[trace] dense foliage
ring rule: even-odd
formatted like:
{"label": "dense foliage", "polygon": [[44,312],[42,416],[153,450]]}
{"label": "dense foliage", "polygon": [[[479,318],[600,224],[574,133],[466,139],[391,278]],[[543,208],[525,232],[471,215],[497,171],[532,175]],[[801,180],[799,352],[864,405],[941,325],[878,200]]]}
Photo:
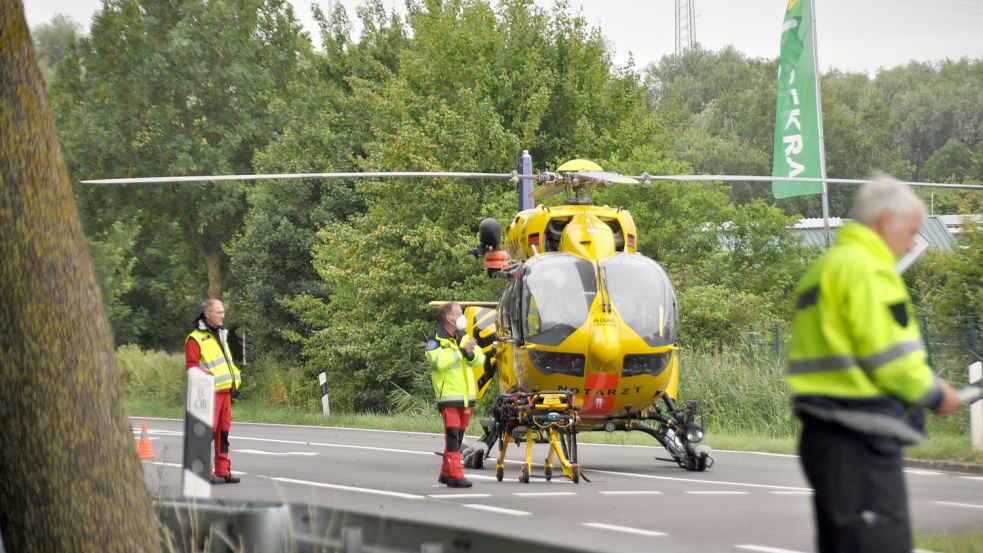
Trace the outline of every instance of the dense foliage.
{"label": "dense foliage", "polygon": [[[765,174],[770,170],[777,61],[750,59],[730,47],[716,53],[697,48],[642,68],[614,65],[603,36],[561,2],[550,12],[527,0],[411,0],[406,17],[386,12],[380,1],[372,0],[356,13],[363,31],[356,38],[344,6],[327,15],[314,8],[321,30],[316,48],[283,0],[211,1],[121,0],[107,3],[81,39],[70,22],[58,20],[34,32],[41,53],[57,72],[51,76],[65,155],[74,178],[168,174],[385,170],[509,171],[525,149],[542,169],[582,156],[623,174],[658,173]],[[393,391],[426,392],[421,340],[433,327],[430,299],[496,299],[502,283],[488,280],[468,252],[482,217],[512,218],[517,193],[506,183],[404,181],[374,182],[287,182],[114,189],[77,186],[90,244],[117,343],[176,350],[201,297],[226,293],[230,321],[248,331],[252,354],[263,358],[264,375],[273,370],[327,371],[338,394],[335,407],[385,409]],[[679,294],[683,346],[731,350],[748,329],[782,327],[790,317],[789,292],[815,252],[787,228],[800,216],[820,216],[817,196],[775,201],[759,182],[727,186],[670,184],[605,190],[596,200],[629,208],[640,228],[640,249],[667,267]],[[871,76],[833,71],[821,77],[828,173],[832,177],[863,178],[880,169],[906,179],[983,182],[983,61],[908,64]],[[910,280],[924,312],[983,316],[980,233],[976,230],[955,253],[920,263]],[[981,213],[983,194],[925,193],[936,213]],[[832,215],[845,215],[854,189],[835,186],[831,193]]]}

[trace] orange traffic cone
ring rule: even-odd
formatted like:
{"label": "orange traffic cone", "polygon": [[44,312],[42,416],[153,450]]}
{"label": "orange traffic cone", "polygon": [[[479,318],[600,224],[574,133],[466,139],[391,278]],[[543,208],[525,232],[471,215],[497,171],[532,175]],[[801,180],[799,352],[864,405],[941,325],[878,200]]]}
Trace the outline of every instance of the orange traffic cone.
{"label": "orange traffic cone", "polygon": [[138,445],[138,457],[142,460],[155,459],[156,457],[152,450],[151,442],[148,436],[148,427],[146,422],[144,421],[141,427],[141,434]]}

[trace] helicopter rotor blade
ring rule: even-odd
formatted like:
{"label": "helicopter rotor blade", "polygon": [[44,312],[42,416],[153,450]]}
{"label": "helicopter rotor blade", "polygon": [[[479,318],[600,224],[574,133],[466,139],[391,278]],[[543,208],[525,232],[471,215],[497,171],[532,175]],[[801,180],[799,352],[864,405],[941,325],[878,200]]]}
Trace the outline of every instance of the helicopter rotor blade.
{"label": "helicopter rotor blade", "polygon": [[183,176],[127,178],[101,179],[92,179],[79,181],[84,184],[107,185],[151,184],[201,182],[246,181],[297,179],[320,179],[324,180],[339,179],[375,179],[398,178],[451,178],[481,180],[511,180],[515,182],[522,178],[536,179],[538,175],[520,175],[515,172],[509,173],[434,172],[344,172],[342,173],[296,173],[274,174],[224,175]]}
{"label": "helicopter rotor blade", "polygon": [[580,178],[587,178],[597,183],[605,185],[636,185],[641,183],[638,179],[615,173],[603,171],[581,171],[575,175]]}
{"label": "helicopter rotor blade", "polygon": [[[727,182],[799,182],[820,183],[825,181],[830,184],[839,184],[860,185],[865,184],[869,180],[857,179],[816,178],[798,177],[765,176],[723,175],[651,175],[647,173],[640,176],[634,177],[644,182],[649,181],[667,181],[700,182],[718,181]],[[912,181],[901,181],[906,185],[914,187],[941,188],[952,189],[975,190],[983,191],[983,185],[979,185],[948,183],[935,183]]]}
{"label": "helicopter rotor blade", "polygon": [[544,183],[534,189],[530,195],[534,200],[541,200],[552,196],[562,191],[569,185],[567,181],[559,179],[545,183]]}

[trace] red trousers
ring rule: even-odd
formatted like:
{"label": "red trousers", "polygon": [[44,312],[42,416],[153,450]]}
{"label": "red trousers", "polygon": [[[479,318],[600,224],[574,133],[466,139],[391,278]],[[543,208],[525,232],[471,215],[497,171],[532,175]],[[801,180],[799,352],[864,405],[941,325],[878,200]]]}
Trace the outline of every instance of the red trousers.
{"label": "red trousers", "polygon": [[216,391],[215,398],[213,427],[215,452],[214,465],[214,475],[220,477],[230,476],[231,472],[231,462],[229,458],[229,443],[228,438],[232,420],[231,403],[231,394],[229,390]]}
{"label": "red trousers", "polygon": [[440,475],[453,480],[459,480],[465,477],[462,467],[461,448],[465,432],[471,417],[471,408],[459,407],[446,407],[440,409],[445,428],[445,448]]}

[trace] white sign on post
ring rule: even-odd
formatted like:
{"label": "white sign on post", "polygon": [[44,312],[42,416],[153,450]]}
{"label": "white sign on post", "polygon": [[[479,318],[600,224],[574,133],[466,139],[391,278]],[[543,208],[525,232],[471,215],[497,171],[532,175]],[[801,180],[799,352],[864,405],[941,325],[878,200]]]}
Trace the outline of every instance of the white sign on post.
{"label": "white sign on post", "polygon": [[190,369],[186,371],[187,377],[187,398],[185,422],[182,482],[182,492],[185,497],[209,498],[211,490],[210,477],[210,469],[212,450],[215,386],[213,376],[199,369]]}
{"label": "white sign on post", "polygon": [[927,238],[919,230],[913,237],[915,244],[911,251],[910,251],[896,263],[896,273],[901,274],[923,254],[928,249],[930,244]]}

